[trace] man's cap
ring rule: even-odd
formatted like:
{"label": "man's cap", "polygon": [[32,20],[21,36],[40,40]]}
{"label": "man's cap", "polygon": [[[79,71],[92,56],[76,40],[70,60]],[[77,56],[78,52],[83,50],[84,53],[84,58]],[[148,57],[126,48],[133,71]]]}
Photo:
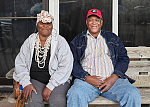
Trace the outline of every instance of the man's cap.
{"label": "man's cap", "polygon": [[54,21],[54,17],[49,13],[47,12],[49,11],[42,10],[41,13],[37,14],[37,24],[40,20],[41,21],[44,23],[50,23]]}
{"label": "man's cap", "polygon": [[90,9],[87,14],[86,18],[87,18],[92,15],[94,15],[100,18],[101,20],[102,18],[101,11],[97,9]]}

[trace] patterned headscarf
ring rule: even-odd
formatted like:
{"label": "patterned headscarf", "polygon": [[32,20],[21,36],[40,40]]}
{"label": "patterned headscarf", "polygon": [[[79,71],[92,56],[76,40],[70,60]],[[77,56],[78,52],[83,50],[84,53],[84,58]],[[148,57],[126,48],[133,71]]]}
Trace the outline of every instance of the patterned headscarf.
{"label": "patterned headscarf", "polygon": [[36,24],[40,21],[42,21],[44,23],[51,23],[52,22],[53,24],[54,18],[50,13],[47,12],[49,11],[42,10],[41,13],[37,14],[37,20]]}

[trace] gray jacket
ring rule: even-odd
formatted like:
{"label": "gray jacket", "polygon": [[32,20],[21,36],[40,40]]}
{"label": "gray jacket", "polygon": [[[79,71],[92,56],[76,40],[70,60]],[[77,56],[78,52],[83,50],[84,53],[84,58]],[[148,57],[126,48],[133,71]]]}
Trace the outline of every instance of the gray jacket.
{"label": "gray jacket", "polygon": [[[69,46],[66,40],[61,36],[54,33],[52,33],[51,48],[51,54],[49,64],[49,73],[51,76],[51,77],[48,84],[45,86],[51,90],[53,90],[53,89],[61,84],[66,83],[64,82],[69,81],[72,70],[73,64],[73,57]],[[17,81],[24,87],[30,84],[31,84],[30,79],[30,69],[32,61],[33,52],[34,52],[35,39],[37,35],[37,33],[33,33],[27,38],[21,47],[20,51],[15,60],[15,71],[13,74],[13,78],[16,82]]]}

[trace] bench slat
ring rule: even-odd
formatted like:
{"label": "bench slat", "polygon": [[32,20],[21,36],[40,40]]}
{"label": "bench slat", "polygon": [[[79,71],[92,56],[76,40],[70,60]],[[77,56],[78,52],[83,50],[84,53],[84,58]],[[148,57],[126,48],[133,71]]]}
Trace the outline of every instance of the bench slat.
{"label": "bench slat", "polygon": [[118,103],[107,99],[101,96],[99,96],[99,97],[94,100],[94,101],[89,104],[92,105],[102,105],[106,104],[108,105],[112,105],[116,104],[114,105],[118,104],[119,105]]}
{"label": "bench slat", "polygon": [[129,58],[150,58],[150,47],[126,47]]}
{"label": "bench slat", "polygon": [[[150,75],[150,61],[130,61],[129,66],[127,72],[128,75]],[[145,71],[146,74],[144,74]],[[141,73],[140,74],[140,72],[141,72]]]}
{"label": "bench slat", "polygon": [[137,87],[150,87],[150,61],[131,61],[129,65],[129,67],[126,73],[127,75],[135,80],[137,81],[133,84],[133,85]]}

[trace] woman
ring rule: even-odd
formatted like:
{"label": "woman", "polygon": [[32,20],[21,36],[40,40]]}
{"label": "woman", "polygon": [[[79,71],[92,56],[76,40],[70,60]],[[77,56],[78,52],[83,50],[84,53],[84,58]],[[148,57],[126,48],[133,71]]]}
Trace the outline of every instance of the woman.
{"label": "woman", "polygon": [[37,25],[38,33],[34,33],[32,34],[26,39],[21,48],[20,51],[15,60],[15,71],[13,75],[14,80],[18,81],[23,87],[23,96],[25,99],[25,107],[43,107],[44,103],[43,104],[43,100],[49,103],[50,107],[66,107],[66,94],[70,86],[70,77],[72,69],[73,63],[73,57],[70,49],[68,44],[65,39],[61,36],[56,34],[53,29],[53,24],[54,18],[46,11],[42,10],[40,14],[37,14]]}

